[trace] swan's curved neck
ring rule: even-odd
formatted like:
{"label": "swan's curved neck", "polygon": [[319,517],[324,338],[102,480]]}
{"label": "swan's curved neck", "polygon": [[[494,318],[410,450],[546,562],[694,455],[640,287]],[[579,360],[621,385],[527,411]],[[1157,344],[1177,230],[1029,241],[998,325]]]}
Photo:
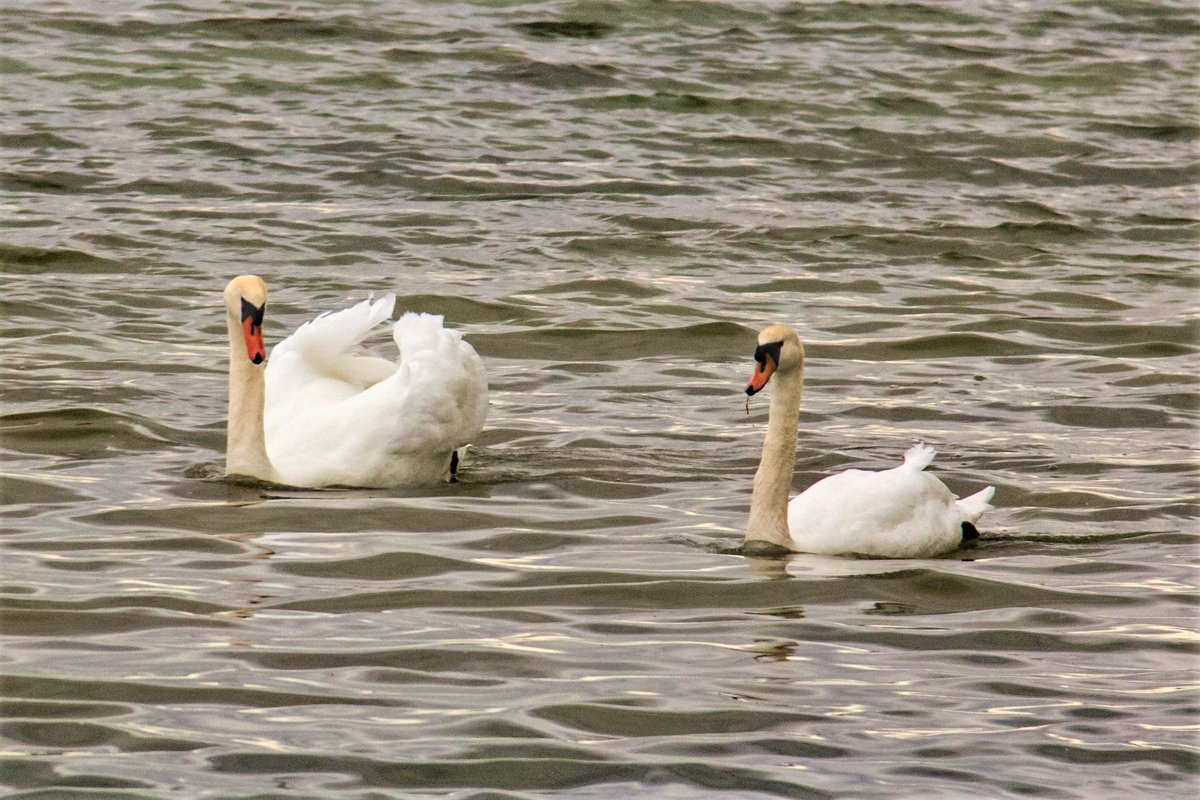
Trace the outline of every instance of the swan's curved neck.
{"label": "swan's curved neck", "polygon": [[770,406],[768,426],[760,462],[754,481],[746,533],[746,543],[764,543],[789,550],[794,549],[787,522],[788,502],[794,470],[798,425],[803,379],[802,367],[783,374],[776,373]]}
{"label": "swan's curved neck", "polygon": [[226,475],[246,476],[265,481],[274,481],[274,471],[266,451],[263,417],[265,396],[265,366],[252,364],[247,357],[245,341],[241,326],[230,314],[228,318],[230,354],[226,460]]}

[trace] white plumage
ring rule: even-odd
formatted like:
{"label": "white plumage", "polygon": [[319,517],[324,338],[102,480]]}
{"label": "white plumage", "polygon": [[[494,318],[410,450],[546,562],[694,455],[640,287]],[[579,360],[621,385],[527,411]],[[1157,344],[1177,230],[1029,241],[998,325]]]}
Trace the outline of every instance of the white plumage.
{"label": "white plumage", "polygon": [[788,503],[788,527],[796,549],[803,552],[834,555],[849,553],[900,558],[920,558],[950,551],[960,546],[964,537],[963,522],[973,524],[989,509],[994,487],[988,487],[960,500],[934,475],[924,471],[937,454],[934,448],[922,443],[909,448],[900,466],[882,471],[852,469],[821,479]]}
{"label": "white plumage", "polygon": [[909,449],[901,466],[882,471],[850,470],[822,479],[788,502],[793,476],[804,368],[804,348],[794,330],[777,324],[760,332],[755,358],[757,367],[745,391],[750,396],[762,390],[776,375],[762,457],[756,474],[747,526],[745,552],[784,550],[833,555],[865,555],[896,558],[923,558],[950,551],[979,534],[973,525],[990,506],[994,488],[990,486],[964,499],[958,499],[936,476],[924,470],[934,460],[935,449],[922,443]]}
{"label": "white plumage", "polygon": [[473,441],[482,430],[488,407],[487,379],[479,356],[457,331],[444,329],[442,316],[406,312],[393,326],[393,337],[400,351],[396,362],[365,353],[360,343],[375,327],[391,318],[396,298],[391,294],[311,319],[274,348],[264,368],[245,352],[261,352],[261,327],[255,332],[253,316],[261,322],[266,287],[253,275],[235,279],[226,291],[231,343],[230,415],[227,472],[299,487],[381,487],[432,482],[449,478],[454,452]]}
{"label": "white plumage", "polygon": [[390,294],[311,320],[274,348],[266,368],[265,432],[267,453],[283,484],[299,486],[390,486],[439,480],[448,478],[452,451],[473,441],[483,428],[488,404],[487,381],[480,358],[457,331],[445,329],[439,315],[408,313],[395,323],[392,335],[401,353],[398,363],[360,352],[359,344],[375,325],[391,317],[396,297]]}

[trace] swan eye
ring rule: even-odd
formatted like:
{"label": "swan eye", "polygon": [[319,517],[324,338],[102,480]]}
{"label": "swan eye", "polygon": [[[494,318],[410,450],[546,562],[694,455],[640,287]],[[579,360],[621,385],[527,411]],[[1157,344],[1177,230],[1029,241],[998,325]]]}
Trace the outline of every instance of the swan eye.
{"label": "swan eye", "polygon": [[779,364],[781,350],[783,341],[762,345],[758,345],[755,351],[754,356],[755,361],[761,365],[765,366],[767,357],[771,358],[775,365]]}
{"label": "swan eye", "polygon": [[242,297],[241,304],[241,320],[244,325],[249,320],[249,333],[252,335],[257,332],[261,332],[265,308],[265,304],[261,306],[255,306]]}

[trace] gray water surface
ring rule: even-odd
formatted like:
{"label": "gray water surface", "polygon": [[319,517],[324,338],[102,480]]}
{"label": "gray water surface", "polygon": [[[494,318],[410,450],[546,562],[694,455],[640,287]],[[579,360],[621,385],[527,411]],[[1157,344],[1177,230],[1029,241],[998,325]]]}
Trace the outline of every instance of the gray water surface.
{"label": "gray water surface", "polygon": [[[1200,777],[1197,596],[1198,148],[1195,5],[1190,2],[575,2],[0,3],[0,357],[2,481],[0,784],[15,798],[1054,798],[1184,798]],[[281,491],[223,482],[226,346],[220,290],[238,272],[258,272],[271,284],[268,345],[316,314],[392,290],[401,309],[442,313],[484,356],[493,396],[489,423],[455,485],[384,491]],[[890,467],[918,439],[938,447],[937,474],[959,495],[997,485],[979,546],[935,560],[898,561],[811,557],[756,561],[736,554],[766,419],[765,401],[742,407],[756,330],[773,321],[794,325],[809,349],[795,488],[837,469]]]}

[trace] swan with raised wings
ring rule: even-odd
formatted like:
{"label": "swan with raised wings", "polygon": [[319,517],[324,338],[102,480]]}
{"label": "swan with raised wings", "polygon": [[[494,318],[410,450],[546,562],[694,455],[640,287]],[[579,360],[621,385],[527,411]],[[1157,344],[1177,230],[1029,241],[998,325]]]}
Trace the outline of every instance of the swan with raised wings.
{"label": "swan with raised wings", "polygon": [[832,555],[862,555],[895,558],[923,558],[951,551],[979,535],[975,524],[990,505],[995,488],[990,486],[960,500],[937,478],[924,470],[934,459],[935,449],[922,443],[909,448],[901,466],[879,472],[853,469],[824,478],[788,502],[795,462],[805,352],[796,332],[784,325],[773,325],[761,331],[755,355],[756,367],[745,392],[753,396],[775,377],[767,430],[760,462],[754,481],[744,550],[748,553],[783,550]]}
{"label": "swan with raised wings", "polygon": [[375,326],[391,318],[396,298],[391,294],[314,318],[274,347],[268,362],[263,342],[263,323],[267,294],[266,284],[256,275],[234,277],[224,290],[230,352],[226,474],[297,487],[383,487],[433,482],[450,478],[457,467],[458,449],[472,442],[482,429],[488,408],[487,380],[481,360],[459,332],[443,328],[441,315],[406,313],[393,326],[393,337],[401,353],[397,362],[365,354],[359,344]]}

